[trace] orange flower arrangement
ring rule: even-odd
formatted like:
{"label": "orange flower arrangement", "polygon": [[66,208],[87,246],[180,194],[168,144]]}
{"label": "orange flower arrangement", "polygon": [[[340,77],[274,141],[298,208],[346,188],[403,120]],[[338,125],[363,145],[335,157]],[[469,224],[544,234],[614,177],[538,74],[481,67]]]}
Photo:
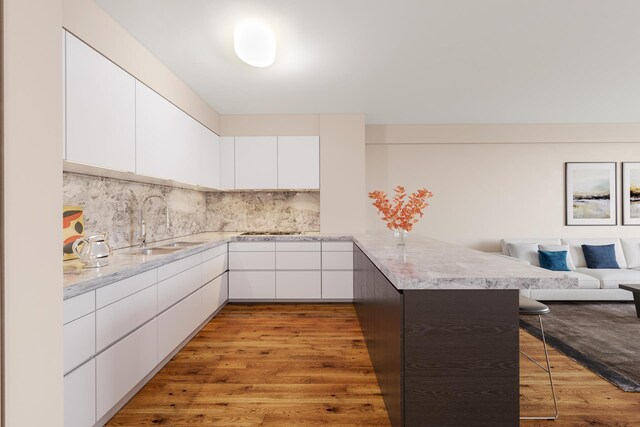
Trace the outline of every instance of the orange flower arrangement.
{"label": "orange flower arrangement", "polygon": [[396,186],[394,190],[396,194],[393,198],[393,202],[390,201],[386,193],[382,191],[373,191],[368,194],[369,198],[374,199],[373,205],[378,209],[378,213],[383,220],[387,222],[387,228],[394,230],[402,229],[408,232],[412,229],[414,224],[424,215],[422,210],[429,205],[425,200],[433,196],[432,192],[422,188],[407,196],[404,186]]}

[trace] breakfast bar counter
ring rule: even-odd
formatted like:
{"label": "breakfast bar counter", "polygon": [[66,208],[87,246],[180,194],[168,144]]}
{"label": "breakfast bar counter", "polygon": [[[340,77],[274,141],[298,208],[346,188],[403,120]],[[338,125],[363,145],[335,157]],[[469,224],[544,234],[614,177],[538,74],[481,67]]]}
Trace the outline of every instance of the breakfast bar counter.
{"label": "breakfast bar counter", "polygon": [[412,236],[404,246],[398,246],[392,236],[376,235],[354,236],[354,303],[392,426],[472,426],[511,427],[519,425],[519,342],[518,295],[520,289],[547,288],[568,288],[577,286],[577,281],[561,273],[552,272],[504,258],[441,242]]}

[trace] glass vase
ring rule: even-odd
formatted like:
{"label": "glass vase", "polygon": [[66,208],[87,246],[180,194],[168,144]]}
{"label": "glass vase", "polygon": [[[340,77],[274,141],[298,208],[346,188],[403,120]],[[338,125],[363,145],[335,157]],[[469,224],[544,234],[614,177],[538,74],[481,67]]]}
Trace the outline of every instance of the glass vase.
{"label": "glass vase", "polygon": [[397,245],[402,246],[406,245],[406,241],[408,234],[407,230],[397,229],[395,230],[394,231],[394,236],[396,239]]}

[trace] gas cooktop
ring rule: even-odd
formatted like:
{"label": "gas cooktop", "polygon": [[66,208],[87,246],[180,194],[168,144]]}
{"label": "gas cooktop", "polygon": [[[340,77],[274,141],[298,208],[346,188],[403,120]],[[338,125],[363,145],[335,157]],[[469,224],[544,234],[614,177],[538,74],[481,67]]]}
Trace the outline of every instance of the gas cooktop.
{"label": "gas cooktop", "polygon": [[240,234],[243,235],[298,235],[302,234],[302,232],[294,231],[290,232],[286,231],[251,231],[249,232],[245,232]]}

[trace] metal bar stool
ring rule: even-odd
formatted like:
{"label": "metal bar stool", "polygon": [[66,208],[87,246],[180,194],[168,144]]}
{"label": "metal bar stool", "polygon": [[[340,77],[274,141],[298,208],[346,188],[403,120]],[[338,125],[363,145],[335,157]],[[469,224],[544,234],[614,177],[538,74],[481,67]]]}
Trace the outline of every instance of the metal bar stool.
{"label": "metal bar stool", "polygon": [[546,367],[543,366],[521,350],[519,352],[546,372],[548,373],[555,410],[555,416],[521,416],[520,419],[527,420],[554,420],[559,417],[558,408],[549,359],[543,325],[542,316],[550,313],[549,307],[533,299],[520,295],[519,300],[519,315],[538,315],[546,362]]}

